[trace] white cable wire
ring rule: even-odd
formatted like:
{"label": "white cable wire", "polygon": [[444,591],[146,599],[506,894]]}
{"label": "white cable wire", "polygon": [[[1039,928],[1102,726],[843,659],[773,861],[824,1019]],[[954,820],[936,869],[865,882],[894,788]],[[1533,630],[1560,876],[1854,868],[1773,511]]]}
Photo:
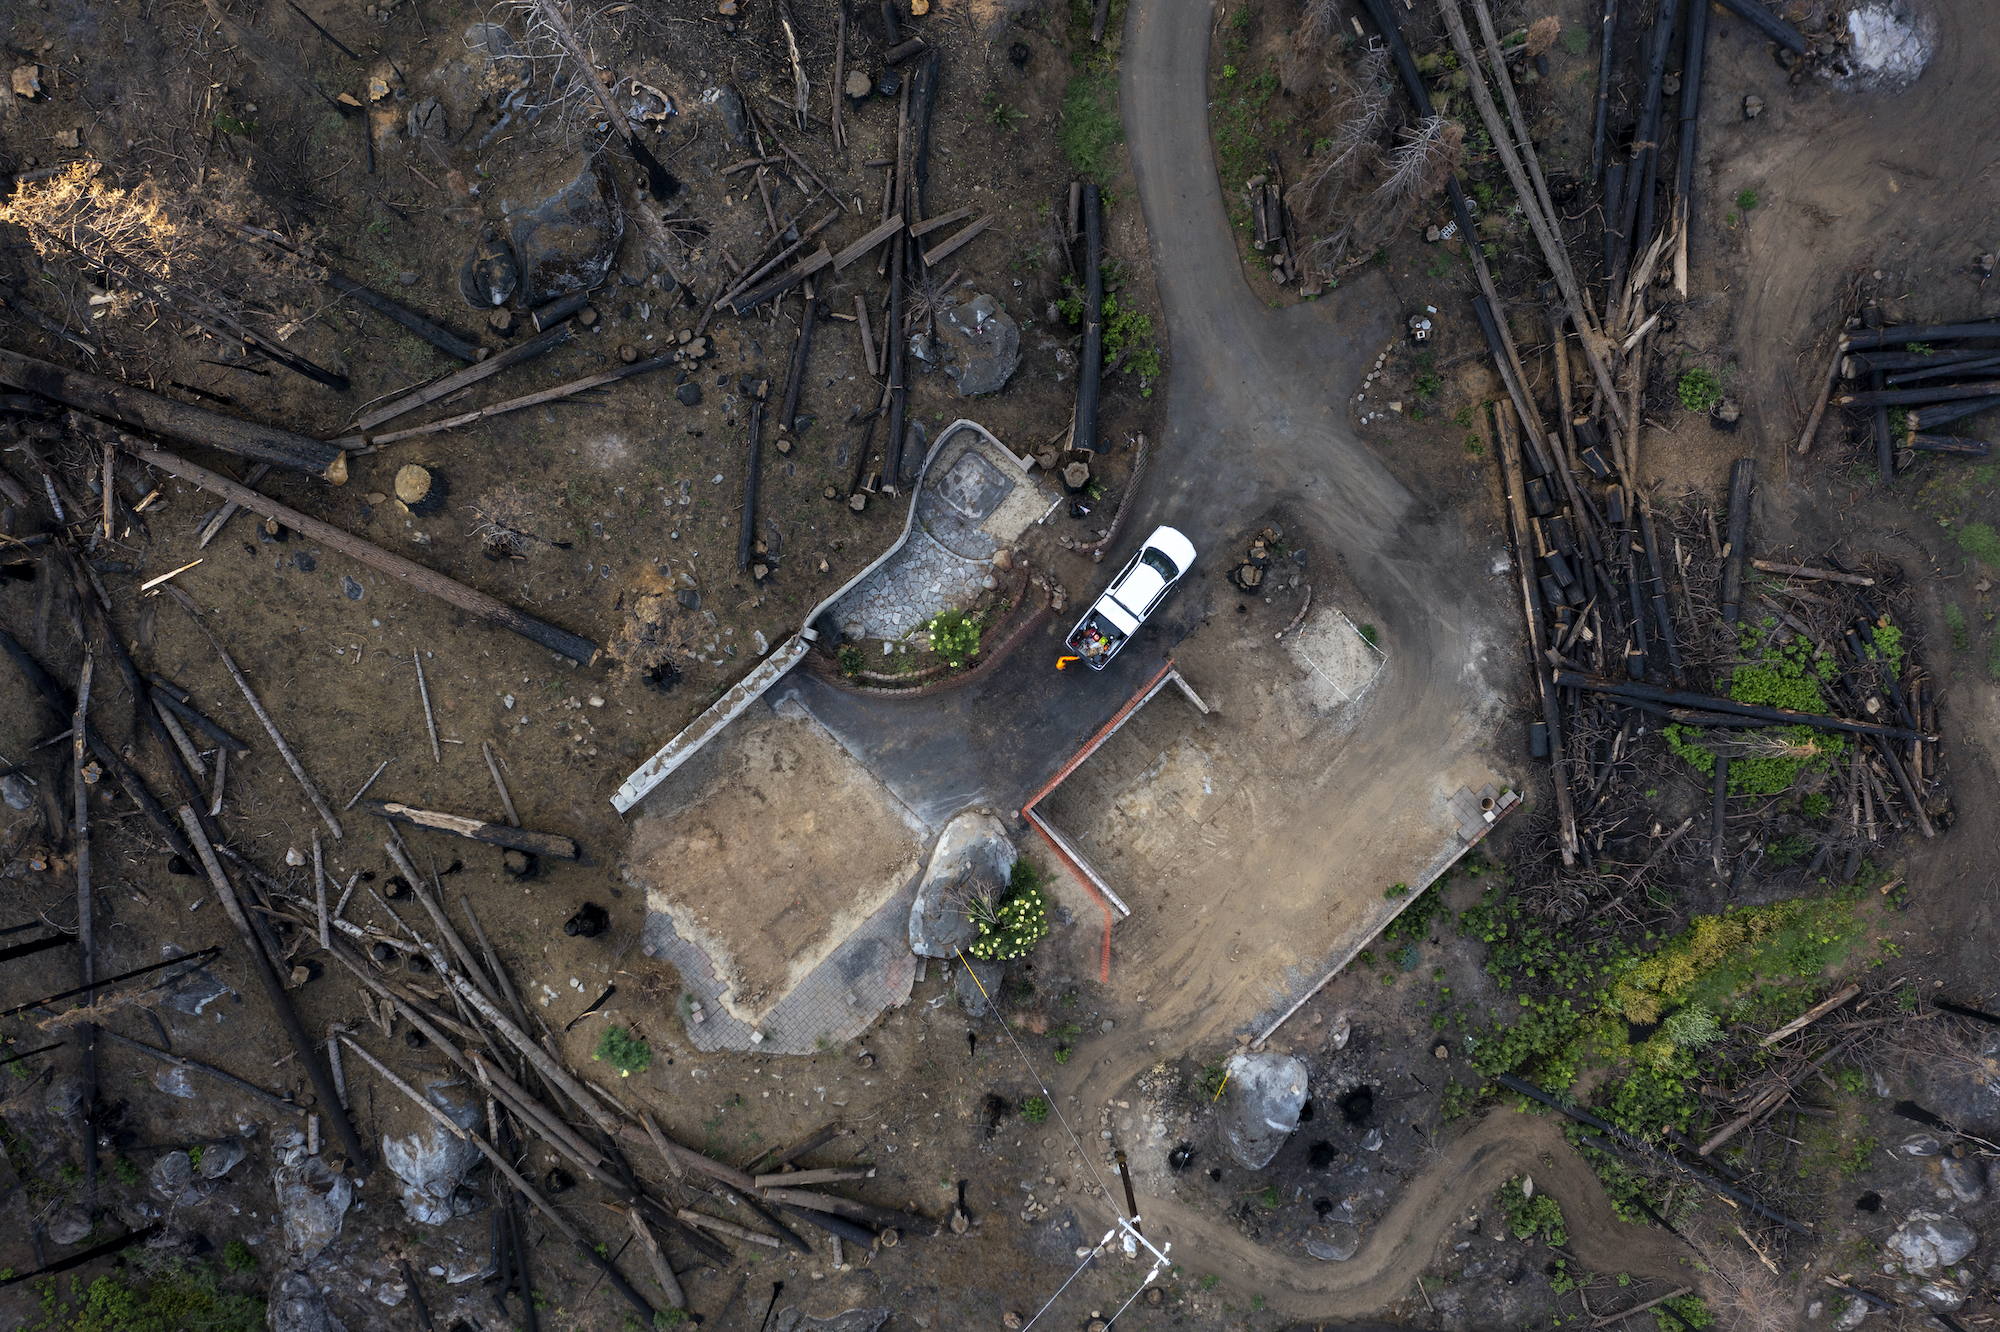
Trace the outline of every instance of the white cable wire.
{"label": "white cable wire", "polygon": [[1107,1231],[1100,1243],[1090,1250],[1072,1274],[1030,1319],[1024,1326],[1023,1332],[1028,1332],[1045,1312],[1054,1306],[1068,1286],[1091,1264],[1115,1236],[1116,1230]]}

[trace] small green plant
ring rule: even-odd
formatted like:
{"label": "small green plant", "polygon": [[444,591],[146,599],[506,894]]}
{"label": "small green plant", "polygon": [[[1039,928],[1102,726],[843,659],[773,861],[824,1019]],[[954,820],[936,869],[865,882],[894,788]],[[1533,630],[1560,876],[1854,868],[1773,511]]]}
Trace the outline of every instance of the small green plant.
{"label": "small green plant", "polygon": [[188,1155],[195,1170],[199,1172],[204,1154],[204,1146],[197,1145],[189,1149]]}
{"label": "small green plant", "polygon": [[591,1057],[595,1061],[607,1062],[617,1069],[621,1077],[628,1077],[634,1073],[644,1072],[650,1065],[652,1054],[649,1044],[631,1033],[627,1027],[611,1026],[606,1029]]}
{"label": "small green plant", "polygon": [[1219,1061],[1205,1066],[1195,1084],[1205,1099],[1212,1101],[1218,1097],[1226,1080],[1227,1072],[1225,1065]]}
{"label": "small green plant", "polygon": [[1808,795],[1802,803],[1801,812],[1806,818],[1816,820],[1825,818],[1830,813],[1832,806],[1831,796],[1824,792],[1816,792]]}
{"label": "small green plant", "polygon": [[1962,525],[1956,533],[1959,543],[1969,554],[1991,569],[2000,570],[2000,537],[1990,525],[1982,522],[1970,522]]}
{"label": "small green plant", "polygon": [[240,1239],[231,1239],[225,1246],[223,1252],[223,1261],[228,1270],[239,1275],[254,1271],[258,1266],[258,1260],[250,1248]]}
{"label": "small green plant", "polygon": [[1684,409],[1691,412],[1708,412],[1721,402],[1724,396],[1724,389],[1721,380],[1712,372],[1700,367],[1693,367],[1684,372],[1678,383],[1678,396]]}
{"label": "small green plant", "polygon": [[1950,633],[1952,650],[1956,652],[1968,651],[1969,646],[1969,638],[1966,619],[1960,607],[1955,603],[1946,604],[1944,615]]}
{"label": "small green plant", "polygon": [[1716,1317],[1699,1295],[1684,1295],[1663,1301],[1661,1308],[1655,1311],[1655,1319],[1660,1332],[1686,1332],[1712,1326]]}
{"label": "small green plant", "polygon": [[1766,847],[1766,861],[1775,868],[1785,868],[1803,861],[1812,851],[1814,845],[1804,838],[1794,835],[1774,840]]}
{"label": "small green plant", "polygon": [[1736,206],[1739,210],[1746,213],[1758,206],[1759,198],[1755,191],[1746,189],[1739,192],[1735,197]]}
{"label": "small green plant", "polygon": [[990,123],[1010,132],[1027,118],[1025,113],[1007,106],[1004,102],[989,94],[987,99],[989,106],[988,118]]}
{"label": "small green plant", "polygon": [[1470,433],[1465,437],[1464,449],[1467,454],[1475,457],[1483,455],[1483,442],[1477,433]]}
{"label": "small green plant", "polygon": [[1358,631],[1363,640],[1372,647],[1379,647],[1379,632],[1376,627],[1371,624],[1364,624],[1359,627]]}
{"label": "small green plant", "polygon": [[689,1322],[689,1315],[685,1310],[677,1308],[655,1311],[652,1324],[655,1329],[665,1329],[684,1326]]}
{"label": "small green plant", "polygon": [[1065,1046],[1056,1048],[1053,1057],[1057,1065],[1066,1065],[1071,1059],[1073,1052],[1070,1047]]}
{"label": "small green plant", "polygon": [[1931,344],[1919,342],[1905,343],[1905,351],[1927,357],[1935,355],[1935,348]]}
{"label": "small green plant", "polygon": [[1023,1119],[1031,1123],[1044,1123],[1049,1117],[1051,1110],[1049,1102],[1041,1096],[1034,1096],[1026,1099],[1022,1105],[1021,1112]]}
{"label": "small green plant", "polygon": [[986,961],[1010,961],[1024,956],[1053,930],[1048,921],[1048,900],[1040,885],[1040,873],[1028,860],[1016,860],[1006,894],[997,900],[976,894],[967,902],[967,913],[979,935],[965,950],[973,956]]}
{"label": "small green plant", "polygon": [[943,611],[932,618],[926,627],[932,652],[946,661],[953,670],[962,669],[968,660],[978,653],[980,645],[980,627],[978,621],[958,609]]}
{"label": "small green plant", "polygon": [[1232,80],[1237,77],[1238,71],[1236,67],[1232,64],[1225,64],[1222,70],[1221,77],[1225,80]]}
{"label": "small green plant", "polygon": [[1453,424],[1462,429],[1468,429],[1473,426],[1475,418],[1475,411],[1471,404],[1463,407],[1451,417]]}
{"label": "small green plant", "polygon": [[212,123],[215,128],[223,133],[238,136],[248,136],[256,133],[260,127],[255,120],[245,120],[227,113],[219,112],[214,117]]}
{"label": "small green plant", "polygon": [[112,1163],[112,1173],[119,1183],[128,1187],[136,1186],[140,1181],[142,1176],[136,1164],[126,1157],[119,1157]]}
{"label": "small green plant", "polygon": [[1554,1198],[1544,1192],[1528,1197],[1521,1180],[1514,1178],[1500,1188],[1501,1205],[1506,1215],[1509,1229],[1516,1239],[1527,1240],[1538,1238],[1553,1246],[1566,1245],[1568,1237],[1561,1208]]}
{"label": "small green plant", "polygon": [[1270,1185],[1260,1195],[1260,1200],[1265,1208],[1276,1211],[1280,1204],[1280,1193],[1276,1185]]}
{"label": "small green plant", "polygon": [[836,661],[842,676],[850,678],[856,676],[864,667],[865,661],[860,651],[851,645],[842,645],[836,652]]}
{"label": "small green plant", "polygon": [[1587,50],[1590,43],[1590,35],[1588,29],[1582,26],[1571,26],[1564,31],[1562,38],[1565,47],[1571,55],[1581,55]]}
{"label": "small green plant", "polygon": [[1441,377],[1433,371],[1416,376],[1413,387],[1415,395],[1418,399],[1426,401],[1433,400],[1442,389]]}
{"label": "small green plant", "polygon": [[1383,897],[1388,900],[1394,900],[1408,895],[1409,890],[1408,884],[1399,882],[1384,890]]}
{"label": "small green plant", "polygon": [[1204,1292],[1213,1290],[1219,1283],[1219,1277],[1213,1273],[1203,1276],[1198,1284],[1200,1289]]}

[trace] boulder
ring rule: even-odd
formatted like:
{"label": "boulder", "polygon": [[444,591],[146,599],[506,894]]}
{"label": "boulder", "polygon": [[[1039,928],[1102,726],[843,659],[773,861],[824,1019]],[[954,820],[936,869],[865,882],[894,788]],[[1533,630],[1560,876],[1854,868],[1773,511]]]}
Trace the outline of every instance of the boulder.
{"label": "boulder", "polygon": [[512,217],[512,245],[520,276],[522,305],[529,310],[565,295],[594,288],[611,272],[626,223],[609,162],[600,154],[579,154],[568,160],[561,175],[568,181],[552,194]]}
{"label": "boulder", "polygon": [[1342,1222],[1334,1222],[1315,1232],[1315,1237],[1307,1240],[1305,1247],[1312,1256],[1323,1261],[1346,1261],[1352,1258],[1359,1248],[1361,1237],[1358,1227]]}
{"label": "boulder", "polygon": [[[481,238],[474,246],[461,266],[458,288],[463,299],[473,308],[491,310],[504,304],[518,286],[518,268],[512,248],[491,227],[483,229]],[[512,331],[512,318],[509,314],[504,327],[495,325],[504,334]]]}
{"label": "boulder", "polygon": [[1870,1305],[1858,1296],[1849,1298],[1832,1323],[1833,1332],[1854,1332],[1861,1324],[1870,1311]]}
{"label": "boulder", "polygon": [[199,1166],[199,1173],[205,1179],[213,1180],[221,1178],[247,1157],[247,1150],[240,1140],[232,1138],[219,1141],[205,1146]]}
{"label": "boulder", "polygon": [[48,1238],[58,1245],[74,1246],[90,1235],[94,1227],[90,1217],[78,1205],[58,1213],[48,1224],[46,1232]]}
{"label": "boulder", "polygon": [[206,1192],[198,1178],[190,1154],[185,1151],[175,1151],[160,1157],[150,1171],[149,1180],[154,1190],[164,1199],[175,1206],[185,1206],[197,1204],[205,1198]]}
{"label": "boulder", "polygon": [[298,1271],[282,1271],[272,1285],[267,1305],[269,1332],[345,1332],[344,1326],[333,1314],[317,1283],[310,1276]]}
{"label": "boulder", "polygon": [[1987,1180],[1984,1164],[1977,1158],[1958,1158],[1946,1156],[1940,1162],[1944,1181],[1958,1202],[1969,1204],[1981,1201],[1985,1194]]}
{"label": "boulder", "polygon": [[938,316],[938,337],[949,359],[944,372],[955,380],[962,397],[997,392],[1013,373],[1020,360],[1020,336],[1018,324],[991,295],[976,294],[971,301],[945,309]]}
{"label": "boulder", "polygon": [[1265,1167],[1297,1126],[1307,1097],[1308,1078],[1305,1064],[1293,1056],[1271,1052],[1238,1052],[1230,1057],[1226,1066],[1228,1080],[1222,1115],[1222,1132],[1232,1155],[1244,1166],[1253,1170]]}
{"label": "boulder", "polygon": [[1928,1281],[1917,1288],[1917,1296],[1929,1308],[1943,1312],[1955,1312],[1966,1302],[1966,1295],[1960,1288],[1950,1282],[1940,1281]]}
{"label": "boulder", "polygon": [[824,1318],[808,1316],[795,1305],[779,1313],[773,1325],[774,1332],[876,1332],[889,1320],[892,1311],[885,1307],[852,1309]]}
{"label": "boulder", "polygon": [[1938,1268],[1956,1265],[1969,1255],[1977,1245],[1977,1235],[1964,1222],[1955,1217],[1924,1210],[1910,1212],[1903,1225],[1890,1236],[1885,1246],[1912,1274],[1926,1274]]}
{"label": "boulder", "polygon": [[[448,1132],[427,1116],[420,1131],[406,1138],[382,1138],[383,1163],[403,1184],[402,1202],[411,1222],[421,1226],[442,1225],[462,1213],[455,1197],[469,1170],[483,1158],[477,1148]],[[430,1101],[461,1127],[472,1128],[481,1124],[481,1112],[475,1101],[454,1101],[439,1088],[441,1084],[434,1083],[423,1088]]]}
{"label": "boulder", "polygon": [[354,1187],[351,1178],[334,1172],[321,1157],[288,1152],[288,1163],[274,1171],[274,1185],[285,1232],[287,1252],[300,1265],[308,1263],[340,1235],[343,1218],[353,1200]]}
{"label": "boulder", "polygon": [[977,931],[960,906],[965,893],[980,886],[1003,891],[1017,856],[1002,824],[988,812],[968,812],[951,819],[935,843],[911,909],[909,921],[910,948],[919,956],[949,960],[978,937]]}
{"label": "boulder", "polygon": [[981,1017],[988,1011],[990,997],[998,993],[1004,977],[1004,963],[977,960],[967,957],[965,965],[954,967],[954,988],[961,1010],[969,1017]]}

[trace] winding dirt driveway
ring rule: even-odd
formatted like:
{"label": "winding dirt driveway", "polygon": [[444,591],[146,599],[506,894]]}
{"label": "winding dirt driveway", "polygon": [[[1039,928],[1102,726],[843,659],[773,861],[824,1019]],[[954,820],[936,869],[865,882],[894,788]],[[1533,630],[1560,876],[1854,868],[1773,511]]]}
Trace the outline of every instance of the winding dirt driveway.
{"label": "winding dirt driveway", "polygon": [[[1234,867],[1239,880],[1272,885],[1230,901],[1230,928],[1178,928],[1135,915],[1117,933],[1122,974],[1149,977],[1146,1019],[1097,1044],[1065,1080],[1085,1105],[1101,1103],[1161,1057],[1146,1041],[1168,1034],[1175,1049],[1198,1045],[1241,1023],[1268,997],[1267,979],[1235,955],[1244,947],[1282,950],[1285,932],[1304,927],[1319,948],[1342,935],[1342,923],[1412,852],[1394,833],[1413,803],[1429,799],[1441,773],[1476,751],[1499,719],[1493,680],[1512,678],[1513,625],[1492,574],[1496,552],[1477,515],[1429,510],[1352,431],[1345,402],[1367,363],[1404,320],[1383,281],[1364,277],[1330,298],[1278,311],[1264,305],[1243,280],[1208,139],[1206,65],[1213,15],[1210,0],[1144,0],[1128,9],[1120,90],[1124,123],[1174,358],[1165,459],[1131,531],[1174,522],[1208,551],[1235,537],[1244,521],[1280,502],[1301,513],[1336,550],[1382,631],[1388,662],[1367,715],[1328,763],[1301,754],[1299,780],[1265,798]],[[1149,1234],[1167,1234],[1181,1252],[1293,1317],[1354,1317],[1405,1295],[1446,1231],[1512,1175],[1530,1173],[1565,1205],[1577,1257],[1594,1269],[1665,1273],[1677,1265],[1669,1236],[1617,1222],[1597,1181],[1547,1117],[1494,1112],[1443,1148],[1412,1181],[1351,1261],[1333,1265],[1263,1246],[1165,1197],[1144,1202]],[[1110,1223],[1108,1208],[1085,1225]]]}

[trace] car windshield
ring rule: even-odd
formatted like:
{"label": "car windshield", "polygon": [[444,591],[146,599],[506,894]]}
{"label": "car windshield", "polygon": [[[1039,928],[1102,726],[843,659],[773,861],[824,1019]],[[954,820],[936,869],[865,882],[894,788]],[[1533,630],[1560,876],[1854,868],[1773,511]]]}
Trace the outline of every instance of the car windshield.
{"label": "car windshield", "polygon": [[1148,567],[1159,573],[1164,581],[1172,582],[1180,574],[1173,562],[1156,548],[1148,547],[1142,553],[1141,560]]}

